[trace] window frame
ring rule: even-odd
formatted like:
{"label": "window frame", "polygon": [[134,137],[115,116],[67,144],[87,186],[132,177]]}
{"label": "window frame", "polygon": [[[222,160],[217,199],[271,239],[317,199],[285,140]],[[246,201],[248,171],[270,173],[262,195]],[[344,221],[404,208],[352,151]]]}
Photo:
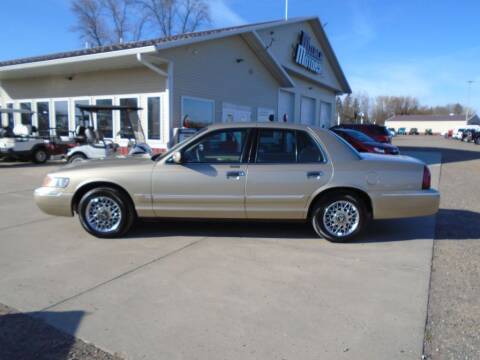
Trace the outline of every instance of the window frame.
{"label": "window frame", "polygon": [[[328,162],[326,154],[322,146],[317,139],[316,136],[312,135],[309,131],[297,129],[283,128],[258,127],[254,136],[255,138],[253,142],[249,158],[249,164],[266,165],[289,165],[320,164],[324,164]],[[257,162],[257,156],[260,134],[261,130],[282,131],[293,131],[295,135],[295,162]],[[319,151],[322,157],[322,161],[304,162],[298,162],[298,132],[302,132],[310,138]]]}
{"label": "window frame", "polygon": [[[56,135],[59,136],[65,136],[63,135],[58,134],[57,118],[56,114],[57,110],[57,105],[56,107],[57,102],[66,102],[67,104],[67,136],[71,136],[71,127],[70,129],[71,121],[70,102],[70,98],[51,98],[51,103],[50,110],[51,114],[50,127],[54,130]],[[40,100],[38,101],[42,102],[44,101]]]}
{"label": "window frame", "polygon": [[206,126],[212,125],[212,124],[216,123],[216,113],[215,100],[211,99],[198,97],[181,95],[181,112],[180,127],[183,127],[183,121],[185,116],[184,101],[185,99],[190,100],[195,100],[200,101],[207,102],[212,104],[212,121],[211,123],[207,123]]}
{"label": "window frame", "polygon": [[[154,143],[161,143],[163,140],[164,131],[163,126],[163,119],[164,105],[163,96],[159,93],[157,94],[145,94],[144,97],[145,107],[144,105],[145,111],[145,119],[146,127],[145,132],[147,141]],[[154,139],[150,137],[149,119],[150,113],[148,103],[150,98],[158,98],[160,107],[159,112],[159,139]]]}
{"label": "window frame", "polygon": [[[112,116],[111,118],[112,124],[111,123],[112,129],[112,137],[104,137],[104,139],[111,140],[115,139],[118,132],[118,130],[116,120],[116,112],[112,110],[111,112]],[[106,100],[110,100],[111,102],[111,106],[116,105],[115,98],[114,96],[95,96],[91,102],[92,105],[97,105],[97,101]],[[92,121],[93,120],[94,127],[98,132],[98,112],[94,112],[92,113],[93,117]],[[118,127],[119,125],[120,119],[118,119]]]}
{"label": "window frame", "polygon": [[[246,138],[244,147],[241,154],[240,161],[236,162],[183,162],[182,160],[182,164],[195,165],[207,164],[214,165],[236,165],[247,164],[249,161],[249,157],[251,150],[252,140],[252,133],[254,132],[254,128],[248,127],[234,127],[230,128],[223,128],[209,131],[202,136],[195,140],[186,144],[182,148],[178,150],[182,155],[183,160],[184,152],[189,148],[195,146],[205,138],[219,132],[232,131],[246,131]],[[166,163],[171,164],[175,164],[171,155],[166,161]]]}

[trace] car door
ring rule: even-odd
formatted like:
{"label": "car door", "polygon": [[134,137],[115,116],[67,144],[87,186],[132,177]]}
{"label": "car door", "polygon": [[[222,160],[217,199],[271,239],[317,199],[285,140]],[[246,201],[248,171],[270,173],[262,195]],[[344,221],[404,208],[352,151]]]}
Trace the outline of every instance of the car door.
{"label": "car door", "polygon": [[153,208],[156,216],[161,217],[219,218],[245,218],[245,187],[247,171],[247,142],[250,129],[246,128],[231,128],[212,131],[180,150],[181,158],[181,163],[175,163],[172,157],[156,165],[152,175],[152,198]]}
{"label": "car door", "polygon": [[324,153],[320,148],[316,139],[306,131],[298,130],[259,128],[257,132],[254,156],[250,160],[246,189],[246,205],[247,217],[251,219],[300,219],[305,217],[309,200],[317,189],[325,185],[330,179],[332,172],[331,164],[327,162]]}

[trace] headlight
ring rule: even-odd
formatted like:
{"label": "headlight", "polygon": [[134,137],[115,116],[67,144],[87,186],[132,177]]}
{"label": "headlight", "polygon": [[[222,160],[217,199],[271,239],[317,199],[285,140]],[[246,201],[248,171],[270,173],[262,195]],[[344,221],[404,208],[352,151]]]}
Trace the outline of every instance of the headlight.
{"label": "headlight", "polygon": [[385,152],[385,150],[381,148],[377,147],[374,147],[374,150],[375,152],[384,154]]}
{"label": "headlight", "polygon": [[68,186],[69,182],[69,178],[60,177],[56,177],[48,175],[47,175],[44,180],[42,184],[43,187],[61,188],[65,188]]}

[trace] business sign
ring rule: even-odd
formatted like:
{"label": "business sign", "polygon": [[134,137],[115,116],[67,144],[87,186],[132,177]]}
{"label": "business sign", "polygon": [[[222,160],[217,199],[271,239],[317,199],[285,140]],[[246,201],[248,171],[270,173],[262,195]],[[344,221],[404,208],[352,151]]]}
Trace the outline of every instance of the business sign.
{"label": "business sign", "polygon": [[322,59],[322,55],[321,51],[310,43],[310,36],[303,31],[301,31],[300,36],[300,40],[296,47],[295,56],[295,62],[300,65],[304,67],[310,71],[319,74],[321,71]]}

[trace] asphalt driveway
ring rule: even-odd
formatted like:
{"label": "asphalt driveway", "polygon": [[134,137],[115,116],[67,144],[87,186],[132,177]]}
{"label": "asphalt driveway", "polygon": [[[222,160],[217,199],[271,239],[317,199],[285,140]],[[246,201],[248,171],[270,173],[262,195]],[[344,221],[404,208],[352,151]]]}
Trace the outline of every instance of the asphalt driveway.
{"label": "asphalt driveway", "polygon": [[[384,358],[391,359],[419,358],[422,353],[435,222],[435,217],[393,221],[376,221],[359,241],[349,244],[335,244],[316,238],[308,226],[298,224],[187,222],[169,222],[141,223],[126,239],[102,240],[91,237],[82,230],[76,218],[55,218],[44,215],[33,205],[32,190],[54,166],[11,166],[0,163],[0,302],[42,319],[59,329],[128,359],[364,359]],[[434,187],[438,186],[441,162],[439,152],[416,152],[431,165]]]}

